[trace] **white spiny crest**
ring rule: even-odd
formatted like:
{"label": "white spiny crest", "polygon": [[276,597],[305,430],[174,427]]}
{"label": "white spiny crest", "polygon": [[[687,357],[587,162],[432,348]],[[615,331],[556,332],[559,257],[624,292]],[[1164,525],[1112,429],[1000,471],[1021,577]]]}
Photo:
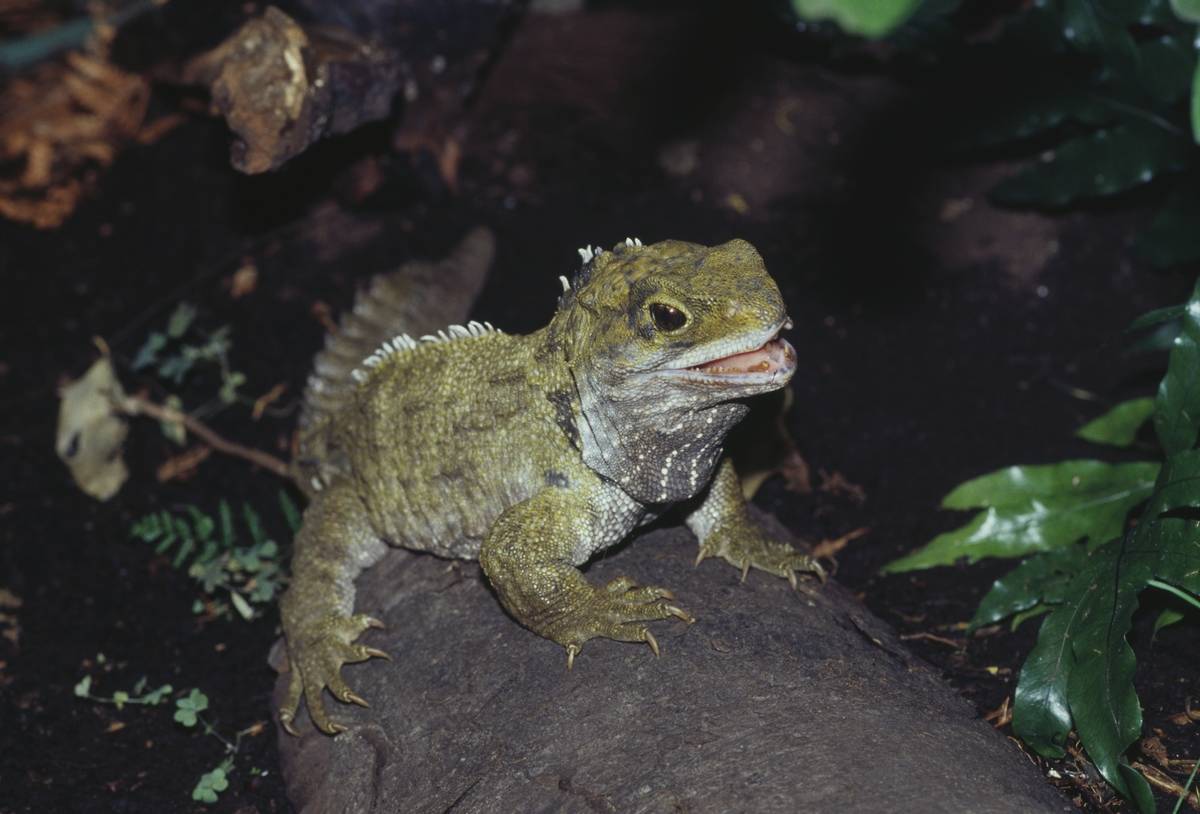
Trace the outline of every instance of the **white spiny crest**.
{"label": "white spiny crest", "polygon": [[563,275],[560,275],[559,278],[564,293],[568,292],[571,288],[570,283],[567,277]]}
{"label": "white spiny crest", "polygon": [[594,247],[589,244],[588,246],[578,249],[577,250],[581,258],[581,262],[585,264],[600,256],[604,250],[599,246]]}
{"label": "white spiny crest", "polygon": [[625,245],[629,247],[642,247],[643,245],[642,241],[637,238],[631,238],[627,237],[625,240]]}
{"label": "white spiny crest", "polygon": [[423,343],[440,343],[462,338],[474,338],[501,332],[489,322],[470,321],[465,325],[452,325],[433,334],[427,334],[415,339],[407,334],[401,334],[383,342],[378,348],[361,362],[362,367],[352,370],[350,375],[355,382],[360,383],[367,381],[369,374],[361,368],[375,368],[389,357],[403,352],[415,350]]}

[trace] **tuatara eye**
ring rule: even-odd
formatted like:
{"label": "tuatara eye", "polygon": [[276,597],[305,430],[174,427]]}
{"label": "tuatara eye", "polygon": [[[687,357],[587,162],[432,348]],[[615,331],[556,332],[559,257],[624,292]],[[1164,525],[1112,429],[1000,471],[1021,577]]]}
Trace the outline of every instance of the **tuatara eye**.
{"label": "tuatara eye", "polygon": [[687,316],[677,308],[663,303],[651,303],[650,308],[650,313],[656,327],[663,331],[670,332],[678,330],[686,324]]}

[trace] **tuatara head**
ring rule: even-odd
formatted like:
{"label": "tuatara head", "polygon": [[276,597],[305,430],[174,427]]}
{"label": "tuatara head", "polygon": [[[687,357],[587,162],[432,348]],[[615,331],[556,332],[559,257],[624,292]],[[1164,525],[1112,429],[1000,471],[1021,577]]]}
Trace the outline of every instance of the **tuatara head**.
{"label": "tuatara head", "polygon": [[630,239],[608,251],[580,250],[585,262],[575,280],[564,293],[550,330],[552,339],[562,351],[574,377],[583,412],[582,443],[585,461],[594,469],[623,485],[632,495],[647,502],[671,502],[689,497],[704,487],[718,459],[726,432],[747,413],[743,398],[783,387],[796,369],[796,352],[778,334],[790,325],[781,296],[756,249],[739,239],[712,248],[674,240],[644,246]]}

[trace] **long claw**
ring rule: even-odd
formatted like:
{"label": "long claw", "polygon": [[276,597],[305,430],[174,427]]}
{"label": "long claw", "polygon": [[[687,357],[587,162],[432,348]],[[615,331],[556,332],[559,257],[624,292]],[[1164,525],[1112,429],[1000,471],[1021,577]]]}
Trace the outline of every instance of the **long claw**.
{"label": "long claw", "polygon": [[741,582],[745,582],[749,572],[751,564],[748,557],[743,563],[741,574]]}
{"label": "long claw", "polygon": [[376,618],[372,617],[367,617],[366,622],[367,626],[371,628],[380,629],[385,629],[384,623]]}
{"label": "long claw", "polygon": [[369,704],[365,699],[353,692],[346,692],[342,699],[343,701],[355,704],[364,708],[370,708]]}
{"label": "long claw", "polygon": [[372,657],[380,658],[390,661],[393,659],[387,653],[377,648],[366,647],[363,652]]}
{"label": "long claw", "polygon": [[682,609],[672,605],[668,605],[664,607],[667,612],[689,624],[692,624],[696,621],[695,618]]}
{"label": "long claw", "polygon": [[644,630],[644,639],[658,658],[661,655],[659,646],[654,636],[649,630]]}
{"label": "long claw", "polygon": [[795,571],[788,569],[787,578],[793,590],[798,590],[798,582],[797,577]]}
{"label": "long claw", "polygon": [[706,552],[702,549],[700,549],[694,562],[694,567],[698,567],[701,563],[707,557]]}
{"label": "long claw", "polygon": [[291,714],[281,711],[279,719],[282,727],[289,735],[299,737],[299,733],[292,723],[292,718]]}
{"label": "long claw", "polygon": [[328,734],[335,735],[348,731],[348,727],[342,724],[334,722],[330,722],[327,729]]}
{"label": "long claw", "polygon": [[572,670],[575,657],[580,650],[579,646],[573,645],[566,645],[567,655],[567,669]]}

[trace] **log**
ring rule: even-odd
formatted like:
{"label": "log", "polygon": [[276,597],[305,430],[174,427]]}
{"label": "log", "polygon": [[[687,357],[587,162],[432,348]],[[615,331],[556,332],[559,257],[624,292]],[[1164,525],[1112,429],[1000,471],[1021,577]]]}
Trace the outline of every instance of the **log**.
{"label": "log", "polygon": [[[315,731],[304,712],[297,719],[301,737],[279,734],[284,773],[290,799],[301,812],[846,812],[1058,812],[1072,809],[1015,746],[991,728],[927,666],[906,650],[893,632],[840,586],[803,580],[797,593],[782,579],[753,571],[743,585],[735,567],[711,560],[693,568],[696,542],[679,527],[650,530],[588,568],[589,579],[602,582],[621,574],[672,589],[697,623],[654,623],[660,659],[647,646],[593,639],[567,672],[564,649],[525,630],[503,613],[477,567],[396,549],[360,580],[357,608],[383,618],[387,630],[369,632],[363,639],[395,657],[346,667],[343,677],[373,705],[366,710],[326,701],[350,730],[332,739]],[[287,680],[284,674],[275,687],[277,706]]]}

